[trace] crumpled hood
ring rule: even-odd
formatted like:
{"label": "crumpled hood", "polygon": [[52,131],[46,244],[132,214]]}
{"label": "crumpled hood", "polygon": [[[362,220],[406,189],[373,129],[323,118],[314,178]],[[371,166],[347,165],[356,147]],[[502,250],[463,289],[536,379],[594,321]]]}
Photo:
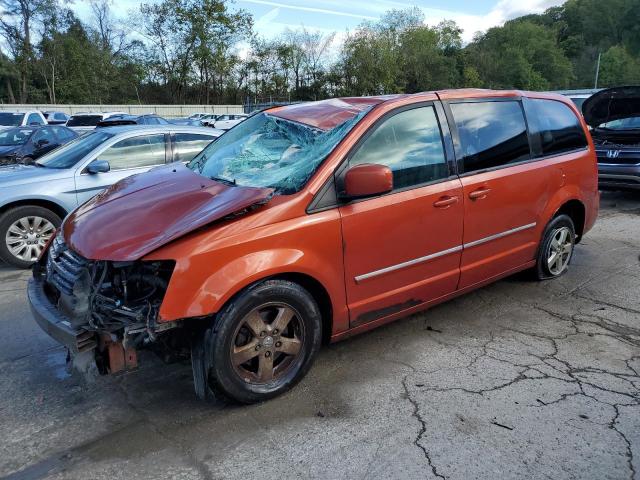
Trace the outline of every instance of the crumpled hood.
{"label": "crumpled hood", "polygon": [[594,128],[610,121],[632,117],[640,115],[640,86],[623,86],[603,90],[590,97],[584,102],[582,107],[583,115],[587,124]]}
{"label": "crumpled hood", "polygon": [[273,189],[233,186],[210,180],[193,172],[182,164],[174,164],[156,168],[145,173],[132,176],[120,181],[78,208],[63,223],[63,233],[65,241],[71,248],[86,258],[97,260],[126,261],[136,260],[165,244],[201,227],[247,208],[267,202],[273,194]]}

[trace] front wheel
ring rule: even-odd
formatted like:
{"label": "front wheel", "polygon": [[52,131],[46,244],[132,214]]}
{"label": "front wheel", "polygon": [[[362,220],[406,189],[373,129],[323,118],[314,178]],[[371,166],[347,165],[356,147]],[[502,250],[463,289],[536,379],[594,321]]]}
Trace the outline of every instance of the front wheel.
{"label": "front wheel", "polygon": [[7,210],[0,218],[0,259],[13,266],[20,268],[29,268],[38,258],[55,229],[62,223],[60,217],[50,210],[43,207],[26,205]]}
{"label": "front wheel", "polygon": [[559,277],[566,272],[573,255],[576,237],[574,224],[572,220],[569,216],[563,214],[553,218],[546,228],[541,243],[538,254],[536,269],[537,278],[541,280]]}
{"label": "front wheel", "polygon": [[[297,284],[282,280],[268,280],[249,287],[226,305],[217,316],[215,324],[205,331],[192,350],[196,391],[202,396],[202,391],[197,376],[204,375],[205,384],[215,397],[233,400],[242,403],[253,403],[274,397],[286,391],[296,384],[308,371],[321,343],[321,315],[317,304],[309,292]],[[198,358],[202,359],[202,363],[198,363]]]}

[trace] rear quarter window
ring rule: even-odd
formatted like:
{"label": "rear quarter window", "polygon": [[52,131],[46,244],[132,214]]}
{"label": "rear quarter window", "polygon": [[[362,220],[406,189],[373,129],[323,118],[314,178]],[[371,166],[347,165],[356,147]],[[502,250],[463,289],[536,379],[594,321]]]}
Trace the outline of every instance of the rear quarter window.
{"label": "rear quarter window", "polygon": [[524,103],[532,140],[533,153],[535,157],[550,156],[586,148],[588,144],[586,136],[580,121],[573,110],[563,103],[558,101],[545,99],[526,99]]}

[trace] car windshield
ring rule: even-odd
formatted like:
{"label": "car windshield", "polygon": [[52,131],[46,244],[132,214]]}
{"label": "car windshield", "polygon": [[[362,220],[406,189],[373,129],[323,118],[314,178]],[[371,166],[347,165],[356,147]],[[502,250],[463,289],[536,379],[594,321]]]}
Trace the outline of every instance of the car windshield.
{"label": "car windshield", "polygon": [[72,116],[67,122],[67,126],[73,127],[88,126],[96,126],[102,119],[102,115],[79,115],[77,116]]}
{"label": "car windshield", "polygon": [[0,126],[19,126],[23,119],[25,114],[21,113],[0,112]]}
{"label": "car windshield", "polygon": [[113,134],[101,131],[95,132],[79,137],[72,141],[56,149],[44,156],[35,163],[40,166],[49,168],[62,169],[70,168],[75,165],[90,152],[113,136]]}
{"label": "car windshield", "polygon": [[290,194],[299,191],[313,174],[325,158],[367,111],[363,112],[326,132],[308,125],[294,122],[265,113],[259,114],[239,124],[207,147],[188,164],[189,168],[205,177],[235,185],[274,188],[279,194]]}
{"label": "car windshield", "polygon": [[25,144],[29,138],[32,134],[34,130],[30,128],[12,128],[4,131],[0,131],[0,145],[5,146],[16,146]]}
{"label": "car windshield", "polygon": [[633,130],[640,129],[640,116],[636,116],[632,117],[626,118],[616,120],[602,124],[599,128],[605,128],[611,130]]}

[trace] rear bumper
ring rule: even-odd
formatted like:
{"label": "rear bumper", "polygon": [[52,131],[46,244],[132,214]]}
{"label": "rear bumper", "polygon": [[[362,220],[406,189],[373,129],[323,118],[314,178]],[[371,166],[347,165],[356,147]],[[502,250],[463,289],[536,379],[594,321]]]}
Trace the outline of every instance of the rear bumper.
{"label": "rear bumper", "polygon": [[599,187],[620,188],[640,189],[640,165],[610,165],[598,164]]}
{"label": "rear bumper", "polygon": [[34,318],[40,327],[52,338],[68,348],[75,353],[79,353],[91,350],[97,346],[96,337],[94,333],[81,329],[75,329],[67,318],[58,311],[45,294],[44,289],[44,281],[36,277],[29,279],[27,291],[29,305]]}

